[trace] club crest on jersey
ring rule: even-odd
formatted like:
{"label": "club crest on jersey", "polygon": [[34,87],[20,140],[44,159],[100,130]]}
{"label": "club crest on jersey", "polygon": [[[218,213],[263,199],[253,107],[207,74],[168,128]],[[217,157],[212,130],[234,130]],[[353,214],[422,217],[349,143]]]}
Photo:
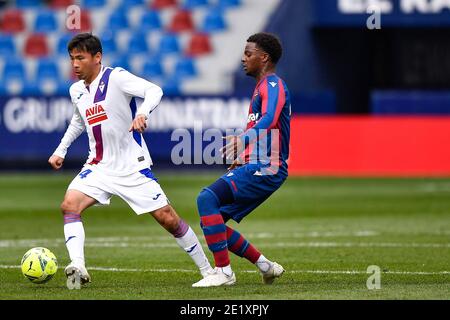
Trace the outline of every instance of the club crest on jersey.
{"label": "club crest on jersey", "polygon": [[89,126],[94,124],[105,120],[108,119],[108,118],[104,109],[101,105],[97,104],[95,104],[95,105],[86,109],[86,118],[88,122]]}
{"label": "club crest on jersey", "polygon": [[102,93],[103,93],[105,85],[105,83],[106,82],[102,81],[99,86],[99,88],[101,92]]}
{"label": "club crest on jersey", "polygon": [[249,114],[248,118],[247,123],[254,122],[258,120],[260,115],[259,113],[253,113]]}

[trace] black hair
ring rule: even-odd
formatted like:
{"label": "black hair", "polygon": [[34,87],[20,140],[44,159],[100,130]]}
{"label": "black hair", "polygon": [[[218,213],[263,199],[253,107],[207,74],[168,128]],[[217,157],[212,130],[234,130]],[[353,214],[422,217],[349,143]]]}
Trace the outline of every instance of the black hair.
{"label": "black hair", "polygon": [[280,39],[275,35],[270,33],[262,32],[261,33],[257,33],[251,36],[247,40],[247,42],[251,42],[256,43],[257,46],[268,54],[269,54],[271,61],[276,65],[280,59],[282,55],[282,47]]}
{"label": "black hair", "polygon": [[96,36],[90,33],[80,33],[73,37],[68,44],[68,50],[69,54],[73,49],[76,49],[80,51],[85,51],[89,53],[93,56],[99,52],[102,53],[102,47],[100,39]]}

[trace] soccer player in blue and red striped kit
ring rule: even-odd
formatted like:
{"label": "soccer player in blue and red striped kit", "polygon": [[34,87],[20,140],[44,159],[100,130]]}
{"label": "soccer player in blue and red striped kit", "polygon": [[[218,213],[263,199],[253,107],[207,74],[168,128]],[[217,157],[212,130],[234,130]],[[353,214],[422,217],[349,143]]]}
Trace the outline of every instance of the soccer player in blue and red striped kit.
{"label": "soccer player in blue and red striped kit", "polygon": [[284,81],[275,74],[276,66],[282,54],[282,45],[275,35],[267,33],[258,33],[248,38],[242,61],[243,67],[246,74],[255,78],[257,82],[251,102],[246,131],[239,136],[226,136],[227,144],[221,150],[226,158],[233,161],[228,172],[211,185],[203,189],[197,199],[202,229],[209,248],[213,253],[216,268],[207,276],[192,286],[195,287],[208,287],[235,284],[236,278],[230,264],[229,251],[248,260],[257,266],[262,275],[263,283],[270,284],[284,273],[284,268],[279,264],[268,259],[237,231],[225,225],[229,219],[239,222],[273,194],[284,182],[288,176],[288,169],[291,105],[289,91]]}

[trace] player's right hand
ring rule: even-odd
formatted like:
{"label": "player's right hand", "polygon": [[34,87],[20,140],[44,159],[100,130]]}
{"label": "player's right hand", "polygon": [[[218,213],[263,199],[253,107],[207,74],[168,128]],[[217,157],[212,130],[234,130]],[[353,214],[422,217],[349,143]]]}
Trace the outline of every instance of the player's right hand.
{"label": "player's right hand", "polygon": [[48,162],[52,167],[53,169],[58,170],[62,167],[64,160],[64,158],[62,158],[56,155],[51,155],[48,161]]}

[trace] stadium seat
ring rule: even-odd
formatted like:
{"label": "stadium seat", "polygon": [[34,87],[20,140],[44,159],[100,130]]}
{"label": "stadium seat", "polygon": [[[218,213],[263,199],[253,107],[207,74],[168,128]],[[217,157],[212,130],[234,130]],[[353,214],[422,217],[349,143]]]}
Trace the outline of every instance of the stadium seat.
{"label": "stadium seat", "polygon": [[164,80],[161,86],[165,95],[179,95],[180,93],[180,83],[179,79],[171,78],[169,78]]}
{"label": "stadium seat", "polygon": [[58,30],[58,25],[57,20],[55,14],[55,12],[51,10],[41,10],[43,11],[38,12],[34,24],[34,32],[39,33],[45,33],[52,32]]}
{"label": "stadium seat", "polygon": [[107,30],[113,31],[118,31],[124,29],[129,28],[129,24],[128,19],[126,13],[126,11],[120,9],[113,11],[109,17],[107,26]]}
{"label": "stadium seat", "polygon": [[56,95],[61,96],[67,97],[69,94],[69,89],[70,87],[73,83],[73,81],[69,80],[63,80],[58,83],[57,89],[55,93]]}
{"label": "stadium seat", "polygon": [[16,49],[13,37],[11,35],[5,34],[0,34],[0,56],[3,57],[8,58],[16,55]]}
{"label": "stadium seat", "polygon": [[202,31],[205,32],[215,32],[225,30],[227,26],[226,25],[225,20],[223,15],[223,11],[218,8],[213,8],[208,11],[203,21],[202,27]]}
{"label": "stadium seat", "polygon": [[152,58],[145,62],[141,73],[143,77],[149,79],[157,77],[161,77],[164,76],[164,72],[161,63],[158,59],[154,59]]}
{"label": "stadium seat", "polygon": [[202,55],[211,53],[212,51],[212,47],[210,41],[209,35],[204,33],[197,33],[193,34],[188,44],[188,46],[185,54],[188,56],[194,57]]}
{"label": "stadium seat", "polygon": [[121,5],[122,8],[128,8],[139,5],[143,5],[144,4],[144,0],[122,0]]}
{"label": "stadium seat", "polygon": [[150,51],[146,40],[147,36],[144,32],[133,32],[130,37],[128,42],[127,51],[130,54],[134,54],[149,53]]}
{"label": "stadium seat", "polygon": [[122,55],[118,56],[116,56],[111,62],[110,66],[113,67],[120,67],[127,70],[128,71],[130,71],[130,65],[127,57]]}
{"label": "stadium seat", "polygon": [[64,8],[65,8],[73,4],[75,0],[51,0],[49,4],[50,7],[55,9]]}
{"label": "stadium seat", "polygon": [[192,10],[193,9],[200,7],[206,6],[209,4],[208,1],[209,0],[185,0],[183,4],[180,6],[184,9]]}
{"label": "stadium seat", "polygon": [[81,10],[80,17],[80,29],[76,31],[83,32],[87,32],[92,30],[92,25],[91,21],[90,12],[86,10]]}
{"label": "stadium seat", "polygon": [[85,8],[91,9],[92,8],[97,8],[105,6],[106,2],[106,0],[83,0],[82,3],[82,7]]}
{"label": "stadium seat", "polygon": [[[34,82],[33,84],[37,86],[37,90],[40,96],[41,95],[48,96],[52,96],[56,94],[58,90],[59,85],[59,81],[55,79],[50,78],[46,78],[38,82]],[[28,92],[29,88],[25,87]]]}
{"label": "stadium seat", "polygon": [[9,58],[11,59],[6,59],[5,62],[2,74],[2,78],[5,79],[22,79],[22,80],[26,78],[25,68],[23,63],[20,59],[16,58]]}
{"label": "stadium seat", "polygon": [[114,33],[110,31],[105,31],[107,32],[104,32],[100,38],[101,38],[103,54],[112,54],[116,53],[117,49],[117,47],[116,38]]}
{"label": "stadium seat", "polygon": [[29,8],[36,8],[42,6],[42,1],[38,0],[16,0],[15,3],[16,7],[24,9]]}
{"label": "stadium seat", "polygon": [[171,33],[164,33],[160,39],[158,52],[162,55],[175,53],[179,53],[180,51],[179,39],[178,38],[175,34]]}
{"label": "stadium seat", "polygon": [[193,58],[183,57],[177,61],[175,65],[175,69],[173,75],[175,78],[182,79],[188,77],[192,77],[196,75],[197,73]]}
{"label": "stadium seat", "polygon": [[65,33],[61,35],[57,41],[56,51],[55,54],[62,55],[66,55],[68,54],[68,50],[67,47],[69,42],[76,33]]}
{"label": "stadium seat", "polygon": [[0,79],[0,96],[4,96],[8,94],[6,86],[6,82]]}
{"label": "stadium seat", "polygon": [[2,32],[9,33],[14,33],[21,32],[25,30],[25,22],[22,11],[17,9],[9,9],[4,11],[2,20],[0,22],[0,29]]}
{"label": "stadium seat", "polygon": [[24,49],[24,54],[27,56],[38,57],[42,57],[48,55],[49,51],[49,50],[46,37],[44,34],[35,33],[37,34],[33,34],[29,35],[25,42]]}
{"label": "stadium seat", "polygon": [[152,10],[148,10],[142,15],[141,20],[139,25],[140,29],[144,31],[157,30],[161,29],[162,25],[160,16],[158,12],[159,11]]}
{"label": "stadium seat", "polygon": [[241,1],[239,0],[218,0],[218,1],[217,5],[222,8],[227,8],[240,6],[241,5]]}
{"label": "stadium seat", "polygon": [[177,5],[177,1],[175,0],[153,0],[151,3],[151,8],[157,10],[165,9],[171,7],[173,7]]}
{"label": "stadium seat", "polygon": [[174,15],[169,26],[168,30],[172,32],[176,32],[191,31],[195,28],[194,25],[191,14],[192,13],[188,10],[178,10]]}
{"label": "stadium seat", "polygon": [[51,58],[42,58],[44,59],[39,59],[37,63],[37,70],[35,75],[35,79],[38,81],[48,78],[50,79],[54,79],[55,81],[59,81],[60,77],[59,70],[57,63],[54,61],[57,59]]}

